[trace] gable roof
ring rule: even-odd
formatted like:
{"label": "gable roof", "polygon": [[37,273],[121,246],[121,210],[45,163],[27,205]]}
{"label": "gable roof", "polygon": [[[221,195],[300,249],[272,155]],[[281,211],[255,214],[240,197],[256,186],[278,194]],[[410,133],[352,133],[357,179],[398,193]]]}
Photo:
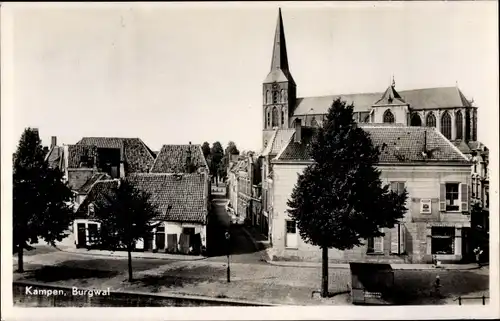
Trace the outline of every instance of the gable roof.
{"label": "gable roof", "polygon": [[88,194],[95,183],[102,180],[108,180],[112,179],[112,177],[106,173],[95,173],[76,191],[80,194]]}
{"label": "gable roof", "polygon": [[[401,91],[397,93],[403,103],[409,104],[409,107],[415,110],[445,108],[468,107],[472,107],[471,103],[467,100],[458,87],[439,87],[437,88],[427,88]],[[297,98],[296,105],[294,112],[294,116],[320,114],[326,114],[332,103],[335,99],[339,97],[349,105],[354,103],[354,112],[364,112],[369,111],[372,106],[381,100],[388,94],[392,87],[390,87],[383,93],[371,93],[343,94],[312,97]]]}
{"label": "gable roof", "polygon": [[260,156],[264,156],[277,155],[284,145],[286,145],[296,130],[293,128],[288,129],[276,129],[269,141],[260,154]]}
{"label": "gable roof", "polygon": [[49,151],[45,157],[45,161],[47,162],[49,167],[54,168],[59,167],[62,171],[64,164],[64,147],[60,146],[53,146]]}
{"label": "gable roof", "polygon": [[198,168],[204,168],[208,169],[208,165],[202,151],[201,145],[197,144],[186,144],[184,145],[163,145],[161,150],[157,156],[151,168],[151,173],[182,173],[186,172],[186,159],[189,150],[191,153],[191,162]]}
{"label": "gable roof", "polygon": [[120,155],[122,161],[124,161],[126,165],[126,173],[148,173],[154,161],[155,157],[154,153],[148,148],[140,138],[127,138],[105,137],[83,137],[76,145],[91,146],[95,146],[99,148],[119,149],[123,151]]}
{"label": "gable roof", "polygon": [[[359,126],[368,132],[374,145],[380,148],[379,164],[423,163],[431,162],[436,163],[454,163],[469,164],[467,157],[460,152],[456,147],[434,128],[420,127],[410,127],[398,125],[394,126],[385,124],[376,125],[370,124],[363,124]],[[302,139],[300,143],[293,142],[293,137],[289,144],[285,147],[275,159],[278,161],[310,161],[311,143],[317,130],[313,128],[304,127],[302,130]],[[425,159],[422,153],[424,149],[425,144],[430,156]]]}
{"label": "gable roof", "polygon": [[[160,214],[156,219],[167,221],[189,222],[206,224],[206,216],[208,212],[206,196],[205,192],[208,188],[208,181],[205,174],[169,174],[141,173],[129,176],[125,179],[139,190],[144,191],[150,194],[150,200],[152,204],[157,206]],[[77,211],[77,217],[88,217],[88,205],[98,200],[108,202],[109,197],[113,195],[113,190],[118,187],[118,180],[110,180],[106,181],[98,181],[92,187],[87,197],[82,203]]]}
{"label": "gable roof", "polygon": [[82,157],[86,157],[90,159],[95,162],[95,158],[97,154],[97,146],[77,145],[68,145],[68,163],[67,168],[79,168]]}

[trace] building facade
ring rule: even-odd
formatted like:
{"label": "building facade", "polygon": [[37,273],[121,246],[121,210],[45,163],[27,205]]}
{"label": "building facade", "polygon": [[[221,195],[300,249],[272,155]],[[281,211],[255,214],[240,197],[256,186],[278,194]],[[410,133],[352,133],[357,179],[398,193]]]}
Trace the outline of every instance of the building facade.
{"label": "building facade", "polygon": [[[469,160],[436,129],[430,128],[367,124],[362,128],[369,132],[375,145],[382,148],[379,166],[382,181],[394,190],[408,190],[407,206],[408,210],[403,219],[394,228],[382,230],[386,236],[365,241],[365,245],[346,251],[330,250],[329,259],[333,262],[371,262],[428,263],[438,260],[445,262],[460,262],[465,254],[470,252],[464,239],[470,226],[470,200],[469,187],[471,183]],[[271,222],[272,248],[269,253],[273,259],[321,260],[321,252],[319,248],[305,243],[300,237],[295,223],[288,215],[287,202],[297,181],[297,175],[313,162],[309,155],[309,145],[315,132],[313,128],[297,128],[291,140],[273,160],[273,177]],[[440,150],[431,156],[423,157],[422,150]]]}

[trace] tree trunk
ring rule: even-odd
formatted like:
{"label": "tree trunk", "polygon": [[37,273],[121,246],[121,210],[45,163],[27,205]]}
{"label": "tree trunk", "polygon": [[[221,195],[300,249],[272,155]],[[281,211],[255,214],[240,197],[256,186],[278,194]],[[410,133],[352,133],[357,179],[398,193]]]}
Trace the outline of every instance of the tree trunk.
{"label": "tree trunk", "polygon": [[326,296],[327,298],[329,293],[328,290],[328,248],[326,247],[322,247],[322,279],[321,296],[325,298]]}
{"label": "tree trunk", "polygon": [[22,273],[24,272],[23,255],[24,246],[22,245],[23,243],[22,241],[18,246],[18,272]]}
{"label": "tree trunk", "polygon": [[131,282],[132,282],[133,278],[132,271],[132,259],[131,252],[132,250],[131,245],[128,245],[127,249],[128,253],[128,272],[129,276],[128,281]]}

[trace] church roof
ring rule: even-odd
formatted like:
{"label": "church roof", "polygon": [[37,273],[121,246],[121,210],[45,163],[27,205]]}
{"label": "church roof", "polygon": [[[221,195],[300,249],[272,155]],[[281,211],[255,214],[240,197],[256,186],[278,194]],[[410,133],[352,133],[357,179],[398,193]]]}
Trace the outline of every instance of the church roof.
{"label": "church roof", "polygon": [[64,147],[60,146],[53,146],[46,155],[45,160],[48,164],[49,167],[54,168],[58,168],[62,170],[64,169]]}
{"label": "church roof", "polygon": [[[472,107],[471,103],[467,100],[458,87],[439,87],[437,88],[428,88],[400,91],[398,94],[402,101],[408,103],[409,107],[415,110],[464,107]],[[333,101],[339,97],[349,104],[354,103],[354,112],[368,112],[372,106],[382,99],[387,94],[392,94],[387,92],[381,93],[368,93],[346,94],[311,97],[297,98],[297,103],[294,112],[295,116],[303,115],[322,114],[326,114]]]}
{"label": "church roof", "polygon": [[[416,163],[434,162],[445,163],[457,163],[468,164],[469,162],[466,156],[461,153],[456,147],[434,128],[422,127],[411,127],[396,125],[381,125],[364,124],[359,126],[370,134],[374,146],[378,146],[381,151],[379,162],[381,164]],[[302,130],[302,138],[300,143],[293,141],[294,134],[289,142],[275,159],[275,161],[307,161],[311,160],[310,154],[311,150],[311,144],[317,129],[304,127]],[[426,159],[422,153],[425,150],[428,151]]]}

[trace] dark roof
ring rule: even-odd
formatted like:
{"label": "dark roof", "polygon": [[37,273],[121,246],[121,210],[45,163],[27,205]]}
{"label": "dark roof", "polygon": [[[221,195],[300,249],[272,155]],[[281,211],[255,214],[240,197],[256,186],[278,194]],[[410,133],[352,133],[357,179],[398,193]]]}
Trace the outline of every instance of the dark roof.
{"label": "dark roof", "polygon": [[120,149],[124,151],[119,155],[126,164],[126,170],[127,174],[134,173],[148,173],[155,159],[155,155],[140,138],[123,138],[101,137],[83,137],[76,145],[96,146],[98,148]]}
{"label": "dark roof", "polygon": [[62,169],[64,165],[63,156],[64,152],[64,148],[61,146],[53,146],[49,151],[47,154],[45,159],[48,163],[49,167],[54,168],[58,168]]}
{"label": "dark roof", "polygon": [[270,140],[259,155],[262,156],[277,155],[280,151],[289,141],[295,131],[294,127],[290,129],[276,129],[270,139]]}
{"label": "dark roof", "polygon": [[[426,162],[442,162],[469,163],[468,159],[449,141],[440,133],[435,128],[419,127],[411,127],[401,126],[362,124],[361,127],[370,134],[374,146],[378,146],[381,151],[379,163],[403,163]],[[302,128],[302,139],[301,143],[296,143],[292,140],[277,157],[278,160],[293,161],[310,160],[310,153],[311,143],[316,130],[311,128]],[[429,157],[425,158],[422,154],[424,150],[424,142],[425,140]]]}
{"label": "dark roof", "polygon": [[161,151],[157,156],[151,169],[151,173],[182,173],[186,172],[186,159],[189,150],[191,153],[191,158],[193,165],[198,168],[202,167],[204,168],[208,168],[208,166],[202,151],[200,144],[194,144],[190,145],[187,144],[183,145],[163,145]]}
{"label": "dark roof", "polygon": [[78,208],[76,212],[76,218],[87,218],[91,219],[96,218],[88,215],[88,205],[95,202],[109,204],[109,200],[113,195],[114,191],[118,186],[119,181],[115,179],[116,180],[104,180],[95,182],[92,186],[87,196],[83,201]]}
{"label": "dark roof", "polygon": [[[160,174],[150,173],[148,174],[133,174],[125,179],[135,187],[150,194],[152,204],[156,205],[160,213],[158,220],[201,223],[206,224],[207,206],[208,181],[205,174]],[[88,209],[88,204],[98,199],[106,201],[106,195],[112,195],[113,189],[117,187],[117,180],[110,181],[99,181],[94,184],[89,194],[79,207],[77,213],[77,217],[87,217]]]}
{"label": "dark roof", "polygon": [[79,188],[78,192],[81,194],[88,194],[92,187],[97,181],[104,180],[109,180],[112,178],[106,173],[95,173]]}
{"label": "dark roof", "polygon": [[97,147],[95,146],[77,145],[68,145],[68,168],[79,168],[80,166],[81,158],[83,157],[87,157],[93,161],[95,161],[95,158],[97,154]]}
{"label": "dark roof", "polygon": [[[396,95],[401,97],[401,101],[406,102],[410,108],[417,110],[424,109],[433,109],[459,107],[472,107],[471,103],[468,101],[458,87],[441,87],[437,88],[429,88],[401,91]],[[348,104],[354,103],[354,112],[369,111],[371,107],[378,101],[383,99],[386,94],[391,94],[387,91],[396,91],[390,87],[385,93],[366,93],[329,95],[325,96],[297,98],[296,106],[294,112],[294,116],[301,115],[326,114],[334,99],[339,97]]]}

